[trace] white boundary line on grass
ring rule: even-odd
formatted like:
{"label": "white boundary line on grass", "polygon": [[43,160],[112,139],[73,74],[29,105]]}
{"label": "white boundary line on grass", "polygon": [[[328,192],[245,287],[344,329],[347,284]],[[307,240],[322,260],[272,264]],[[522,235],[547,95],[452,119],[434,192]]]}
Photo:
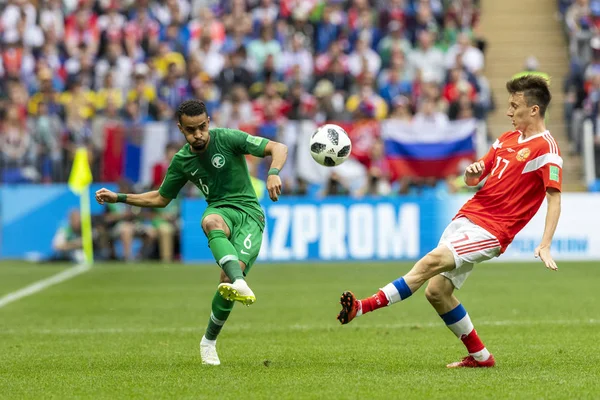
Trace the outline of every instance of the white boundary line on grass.
{"label": "white boundary line on grass", "polygon": [[[130,334],[153,333],[203,333],[205,328],[199,327],[165,327],[131,328],[108,327],[88,328],[29,329],[0,329],[0,335],[23,335],[27,334],[46,335],[85,335],[108,334]],[[516,327],[535,326],[556,326],[560,325],[565,326],[600,325],[600,319],[582,319],[578,320],[516,320],[478,321],[475,326],[512,326]],[[258,332],[315,331],[332,331],[340,328],[336,326],[309,324],[275,325],[264,325],[258,327],[247,324],[232,324],[227,331],[240,332],[251,330]],[[413,329],[440,328],[445,326],[441,321],[435,323],[431,322],[425,323],[404,323],[361,325],[352,330],[388,329]]]}
{"label": "white boundary line on grass", "polygon": [[0,298],[0,308],[5,306],[20,299],[34,294],[56,284],[63,282],[90,270],[91,266],[85,264],[81,264],[65,270],[48,278],[35,282],[32,284],[16,291],[10,293]]}

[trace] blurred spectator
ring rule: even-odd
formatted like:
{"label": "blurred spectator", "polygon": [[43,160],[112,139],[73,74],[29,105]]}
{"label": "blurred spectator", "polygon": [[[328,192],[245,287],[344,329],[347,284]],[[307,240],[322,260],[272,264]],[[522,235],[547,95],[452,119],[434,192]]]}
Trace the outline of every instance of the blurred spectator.
{"label": "blurred spectator", "polygon": [[277,7],[272,0],[261,0],[260,5],[253,10],[252,15],[252,19],[254,24],[263,26],[273,24],[277,17],[279,12]]}
{"label": "blurred spectator", "polygon": [[393,99],[391,108],[391,112],[389,116],[390,119],[394,119],[407,122],[411,122],[413,117],[410,105],[410,99],[405,96],[398,96]]}
{"label": "blurred spectator", "polygon": [[[252,30],[252,16],[247,12],[246,1],[244,0],[231,0],[231,9],[224,15],[223,20],[224,27],[227,32],[235,32],[244,35],[249,34]],[[239,46],[242,43],[238,43]]]}
{"label": "blurred spectator", "polygon": [[19,116],[18,108],[14,105],[10,105],[6,110],[0,129],[0,161],[4,175],[1,179],[5,182],[24,182],[30,180],[37,180],[37,172],[25,167],[31,167],[35,158],[35,150],[34,143],[31,136],[25,126],[23,118]]}
{"label": "blurred spectator", "polygon": [[325,2],[321,18],[316,24],[315,41],[315,50],[317,54],[323,53],[335,42],[339,35],[345,22],[346,16],[341,7],[341,2]]}
{"label": "blurred spectator", "polygon": [[172,110],[176,110],[178,106],[182,101],[186,100],[188,96],[188,91],[187,82],[182,78],[180,70],[176,63],[170,63],[167,69],[167,72],[158,89],[158,98],[167,106]]}
{"label": "blurred spectator", "polygon": [[37,159],[39,163],[38,169],[41,173],[43,182],[59,182],[65,180],[65,176],[63,176],[61,167],[62,161],[61,143],[62,135],[62,124],[58,116],[49,114],[48,104],[42,102],[38,104],[38,112],[35,118],[30,119],[29,124],[28,131],[33,133],[35,142],[37,143]]}
{"label": "blurred spectator", "polygon": [[57,39],[62,39],[64,36],[65,27],[64,26],[64,16],[62,8],[62,0],[44,0],[40,10],[39,25],[44,33],[52,32]]}
{"label": "blurred spectator", "polygon": [[218,116],[215,120],[217,126],[236,129],[239,129],[240,125],[251,123],[255,122],[255,117],[252,105],[250,101],[246,90],[241,86],[237,86],[232,91],[229,99],[227,99],[223,102]]}
{"label": "blurred spectator", "polygon": [[331,61],[326,73],[322,77],[324,79],[329,81],[333,84],[335,91],[345,97],[350,91],[353,83],[351,75],[348,74],[344,66],[343,60],[340,58],[336,58]]}
{"label": "blurred spectator", "polygon": [[[151,63],[156,69],[159,78],[164,77],[167,73],[168,68],[170,64],[175,64],[182,72],[186,67],[186,61],[182,54],[172,50],[167,43],[161,42],[158,46],[158,52],[154,58],[154,63]],[[150,72],[150,68],[144,63],[137,63],[136,68],[143,67],[143,74],[147,74]],[[196,50],[207,56],[211,56],[205,52],[211,50],[207,48],[205,43],[203,43],[203,48]],[[215,61],[210,59],[205,62],[210,66],[213,61]],[[204,59],[202,64],[204,67]],[[137,70],[136,73],[140,73]]]}
{"label": "blurred spectator", "polygon": [[[179,221],[180,203],[179,199],[173,199],[167,207],[151,211],[150,225],[146,227],[150,237],[156,237],[158,246],[158,251],[161,261],[166,262],[172,262],[175,256],[175,251],[176,237],[180,231]],[[165,152],[165,158],[161,161],[153,166],[151,187],[156,190],[160,187],[165,176],[169,165],[173,157],[179,150],[181,146],[175,143],[171,143],[167,145]]]}
{"label": "blurred spectator", "polygon": [[348,184],[336,173],[332,172],[326,182],[323,195],[328,196],[348,196],[350,193],[350,189]]}
{"label": "blurred spectator", "polygon": [[397,68],[388,70],[384,81],[380,83],[380,91],[379,93],[384,100],[391,106],[394,98],[401,95],[405,95],[409,94],[412,90],[412,82],[406,80],[402,80],[401,69]]}
{"label": "blurred spectator", "polygon": [[335,92],[335,88],[330,80],[322,79],[317,84],[314,90],[313,94],[317,102],[316,106],[317,112],[314,119],[318,126],[328,121],[339,121],[347,119],[344,106],[344,98],[342,94]]}
{"label": "blurred spectator", "polygon": [[365,73],[358,89],[358,93],[351,95],[348,99],[346,105],[347,111],[354,114],[355,118],[359,119],[364,118],[373,119],[371,118],[382,119],[387,117],[388,107],[383,98],[376,94],[373,88],[373,79],[371,75]]}
{"label": "blurred spectator", "polygon": [[260,71],[262,70],[269,55],[273,57],[272,63],[275,70],[279,71],[281,63],[280,56],[281,58],[282,50],[280,43],[274,38],[273,26],[267,24],[260,27],[260,37],[250,42],[247,47],[248,56],[251,64],[250,64],[253,71]]}
{"label": "blurred spectator", "polygon": [[375,49],[378,47],[381,36],[381,32],[378,27],[374,25],[374,14],[371,9],[361,10],[356,21],[354,29],[349,39],[352,44],[359,38],[365,41],[368,47]]}
{"label": "blurred spectator", "polygon": [[289,120],[297,120],[312,119],[316,112],[316,102],[314,97],[306,91],[303,85],[299,82],[295,82],[290,89],[286,101],[286,105],[283,111]]}
{"label": "blurred spectator", "polygon": [[403,54],[407,54],[413,49],[410,41],[404,37],[404,33],[402,23],[396,20],[392,20],[388,26],[389,34],[382,39],[378,46],[378,52],[381,57],[384,66],[388,66],[391,62],[392,50],[400,50]]}
{"label": "blurred spectator", "polygon": [[307,48],[307,38],[301,33],[295,33],[292,37],[289,49],[282,54],[282,72],[286,78],[293,76],[294,67],[298,67],[300,72],[300,81],[306,84],[309,83],[312,78],[313,72],[313,57],[311,52]]}
{"label": "blurred spectator", "polygon": [[81,225],[80,212],[77,208],[69,212],[68,217],[68,222],[57,230],[52,242],[52,248],[54,252],[52,259],[54,261],[70,261],[78,263],[81,263],[85,261],[85,256],[83,250],[83,245],[81,231]]}
{"label": "blurred spectator", "polygon": [[155,54],[157,50],[159,42],[160,24],[152,18],[147,7],[140,3],[138,7],[131,11],[131,18],[124,28],[124,33],[125,49],[128,56],[134,63],[141,62],[145,54]]}
{"label": "blurred spectator", "polygon": [[119,109],[123,107],[125,100],[122,90],[115,86],[115,74],[113,71],[109,71],[105,74],[103,83],[100,89],[95,93],[95,106],[97,111],[101,112],[107,108],[109,102],[117,108]]}
{"label": "blurred spectator", "polygon": [[[128,261],[132,261],[137,258],[148,258],[152,252],[156,237],[156,232],[148,225],[144,223],[144,217],[141,213],[142,211],[137,207],[130,206],[124,203],[107,204],[104,219],[112,238],[120,240],[122,247],[123,260]],[[143,243],[138,255],[134,257],[133,250],[133,242],[135,238],[141,238]],[[119,192],[124,193],[132,193],[133,190],[128,183],[122,181],[119,185]]]}
{"label": "blurred spectator", "polygon": [[123,49],[120,43],[108,43],[105,55],[96,63],[95,72],[96,77],[95,86],[97,88],[102,88],[105,76],[109,71],[113,71],[114,86],[122,90],[127,89],[130,83],[130,77],[133,70],[132,59],[123,54]]}
{"label": "blurred spectator", "polygon": [[244,27],[243,23],[239,25],[234,25],[228,32],[225,41],[221,47],[221,51],[225,54],[229,54],[243,47],[244,51],[244,59],[246,55],[245,50],[251,41],[251,39],[248,34],[248,30]]}
{"label": "blurred spectator", "polygon": [[484,75],[482,70],[477,70],[479,71],[475,71],[475,77],[478,89],[477,102],[480,105],[482,113],[481,118],[484,119],[486,118],[488,113],[496,110],[496,104],[490,83],[486,76]]}
{"label": "blurred spectator", "polygon": [[482,110],[477,104],[473,102],[472,96],[469,94],[469,90],[467,84],[463,82],[462,85],[465,85],[461,88],[459,84],[459,92],[458,97],[451,102],[449,106],[448,113],[449,120],[476,118],[482,114]]}
{"label": "blurred spectator", "polygon": [[428,97],[424,97],[421,102],[414,117],[414,124],[419,127],[419,131],[426,135],[429,132],[436,132],[447,125],[449,119],[447,115],[441,112],[437,109],[438,105],[435,99]]}
{"label": "blurred spectator", "polygon": [[390,23],[397,22],[399,27],[405,25],[408,19],[410,12],[407,13],[408,5],[409,1],[405,0],[390,0],[383,3],[380,9],[380,26],[388,26],[392,31]]}
{"label": "blurred spectator", "polygon": [[434,37],[439,33],[439,26],[431,7],[432,1],[419,1],[417,4],[417,11],[409,30],[410,40],[414,43],[421,41],[420,37],[423,32],[426,32]]}
{"label": "blurred spectator", "polygon": [[534,75],[539,76],[550,82],[550,76],[546,73],[540,71],[540,67],[537,58],[533,56],[529,56],[525,61],[524,70],[514,75],[513,79],[521,76],[530,75]]}
{"label": "blurred spectator", "polygon": [[361,195],[388,196],[391,192],[391,186],[390,182],[391,176],[391,169],[388,161],[385,155],[384,148],[384,144],[383,140],[379,139],[373,143],[370,154],[367,173],[367,184],[358,192]]}
{"label": "blurred spectator", "polygon": [[219,45],[213,42],[208,32],[204,32],[200,39],[198,47],[190,50],[193,55],[201,64],[204,72],[206,72],[212,79],[218,76],[222,70],[225,64],[225,57],[219,52]]}
{"label": "blurred spectator", "polygon": [[190,2],[185,0],[165,0],[160,2],[152,2],[150,9],[153,15],[162,26],[168,26],[173,23],[178,24],[185,22],[188,18],[190,13]]}
{"label": "blurred spectator", "polygon": [[241,46],[229,54],[228,61],[225,66],[220,72],[217,81],[219,86],[223,92],[228,93],[234,85],[242,85],[248,90],[253,82],[253,77],[244,64],[246,53],[244,47]]}
{"label": "blurred spectator", "polygon": [[567,10],[565,16],[565,21],[571,35],[571,40],[570,47],[571,55],[577,59],[582,63],[587,63],[590,58],[589,42],[593,35],[590,17],[590,9],[589,0],[575,0],[571,6]]}
{"label": "blurred spectator", "polygon": [[119,0],[109,0],[108,5],[104,10],[106,14],[99,15],[97,25],[101,35],[105,35],[106,38],[112,41],[120,40],[122,37],[122,33],[127,21],[124,15],[120,13],[119,4]]}
{"label": "blurred spectator", "polygon": [[416,70],[420,70],[422,74],[431,76],[434,81],[440,83],[444,80],[444,54],[438,49],[433,46],[433,37],[431,33],[427,31],[422,31],[418,37],[418,46],[410,54],[408,59],[410,68],[414,71]]}
{"label": "blurred spectator", "polygon": [[370,74],[376,76],[379,72],[381,65],[381,58],[374,50],[369,47],[369,34],[361,33],[356,42],[355,49],[348,57],[348,70],[356,79],[364,74]]}
{"label": "blurred spectator", "polygon": [[[473,46],[471,38],[467,32],[461,32],[457,38],[457,42],[448,49],[446,56],[446,68],[464,67],[471,73],[483,69],[484,65],[484,57],[482,52],[478,48]],[[458,58],[460,55],[460,63]]]}
{"label": "blurred spectator", "polygon": [[173,199],[166,207],[153,210],[152,214],[151,223],[146,229],[146,233],[149,239],[156,237],[158,247],[159,257],[162,262],[172,262],[176,254],[176,245],[180,230],[180,224],[179,220],[180,214],[180,199]]}
{"label": "blurred spectator", "polygon": [[[97,25],[98,19],[97,15],[82,2],[75,13],[66,18],[65,25],[65,44],[67,52],[70,57],[83,56],[93,58],[97,53],[100,42],[100,32]],[[85,43],[85,47],[80,46]]]}
{"label": "blurred spectator", "polygon": [[457,100],[462,93],[466,93],[470,100],[475,100],[477,93],[475,87],[468,81],[460,68],[454,67],[450,72],[448,81],[444,87],[443,92],[443,96],[447,102],[451,103]]}
{"label": "blurred spectator", "polygon": [[[252,107],[257,122],[260,122],[266,119],[265,114],[270,112],[273,120],[278,120],[283,117],[286,112],[286,103],[277,90],[277,85],[273,82],[267,82],[264,87],[264,90],[262,94],[252,102]],[[241,87],[236,90],[243,92]]]}

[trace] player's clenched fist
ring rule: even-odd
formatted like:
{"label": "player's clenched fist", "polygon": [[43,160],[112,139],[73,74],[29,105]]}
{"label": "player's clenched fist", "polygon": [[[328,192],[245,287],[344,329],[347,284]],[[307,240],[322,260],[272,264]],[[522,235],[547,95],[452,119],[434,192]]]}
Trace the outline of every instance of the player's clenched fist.
{"label": "player's clenched fist", "polygon": [[476,178],[480,177],[483,173],[485,168],[485,165],[483,161],[477,161],[477,162],[470,164],[466,169],[466,174],[468,178]]}
{"label": "player's clenched fist", "polygon": [[97,202],[102,205],[105,203],[116,203],[117,201],[117,194],[105,188],[102,188],[97,191],[96,192],[95,197]]}
{"label": "player's clenched fist", "polygon": [[267,181],[267,188],[269,195],[270,199],[273,201],[277,201],[279,196],[281,193],[281,189],[282,185],[280,177],[277,175],[269,175]]}

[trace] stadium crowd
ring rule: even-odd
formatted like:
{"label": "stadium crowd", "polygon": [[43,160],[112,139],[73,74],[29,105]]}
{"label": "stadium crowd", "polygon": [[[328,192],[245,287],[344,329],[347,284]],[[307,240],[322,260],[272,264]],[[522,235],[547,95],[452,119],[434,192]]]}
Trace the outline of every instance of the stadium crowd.
{"label": "stadium crowd", "polygon": [[[206,104],[214,126],[235,128],[284,141],[278,134],[286,122],[309,119],[317,122],[374,119],[425,120],[441,124],[447,121],[468,118],[484,119],[494,105],[489,83],[483,74],[485,41],[478,32],[480,11],[478,0],[136,0],[0,0],[0,170],[1,183],[40,182],[66,182],[76,146],[88,146],[95,179],[105,181],[105,153],[124,144],[107,138],[106,132],[117,127],[127,136],[138,127],[158,120],[173,124],[174,111],[180,102],[189,98],[201,98]],[[160,224],[140,224],[159,217],[124,209],[106,212],[127,217],[111,217],[105,225],[125,243],[137,235],[158,239]],[[171,153],[184,139],[175,134],[165,150],[165,160],[153,167],[153,187],[160,183]],[[343,192],[333,177],[324,189],[332,193]],[[382,149],[376,145],[372,152],[374,165],[381,165]],[[303,182],[293,185],[297,194]],[[125,219],[132,224],[114,223]],[[108,180],[121,181],[119,175]]]}
{"label": "stadium crowd", "polygon": [[583,124],[586,119],[591,119],[593,124],[596,143],[597,176],[600,176],[600,129],[598,122],[600,107],[600,0],[559,0],[558,2],[565,32],[569,43],[570,67],[569,75],[565,79],[564,90],[566,95],[565,108],[565,121],[570,139],[573,146],[571,151],[575,153],[581,153],[583,144]]}

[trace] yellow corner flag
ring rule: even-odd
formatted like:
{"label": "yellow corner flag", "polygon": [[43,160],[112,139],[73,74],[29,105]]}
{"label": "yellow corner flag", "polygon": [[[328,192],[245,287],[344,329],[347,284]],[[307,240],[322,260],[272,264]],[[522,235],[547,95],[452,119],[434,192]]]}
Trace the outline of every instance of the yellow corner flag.
{"label": "yellow corner flag", "polygon": [[68,183],[71,190],[80,197],[80,205],[81,225],[83,248],[87,265],[93,265],[93,247],[90,204],[89,193],[89,185],[92,183],[93,179],[89,164],[87,149],[83,147],[77,149],[74,159]]}

